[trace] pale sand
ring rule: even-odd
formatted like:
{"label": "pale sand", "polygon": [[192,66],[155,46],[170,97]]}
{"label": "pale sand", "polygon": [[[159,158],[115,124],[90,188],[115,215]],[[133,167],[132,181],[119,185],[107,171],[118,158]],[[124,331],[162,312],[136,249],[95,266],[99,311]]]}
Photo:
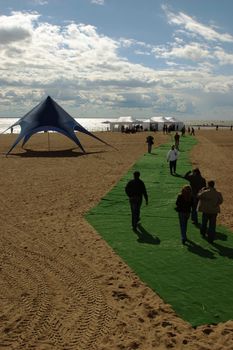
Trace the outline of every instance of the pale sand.
{"label": "pale sand", "polygon": [[[0,275],[0,349],[68,349],[82,350],[87,349],[141,349],[145,350],[156,349],[220,350],[233,349],[233,320],[214,326],[203,326],[193,329],[188,323],[177,317],[171,307],[163,302],[153,291],[142,283],[139,279],[99,236],[83,217],[85,212],[96,205],[99,201],[146,151],[145,133],[130,135],[118,133],[100,133],[97,135],[119,149],[114,150],[86,136],[80,136],[88,154],[84,156],[72,156],[72,152],[62,152],[61,150],[75,147],[73,143],[61,135],[50,134],[50,147],[54,151],[53,156],[47,157],[48,134],[34,135],[27,145],[35,151],[28,157],[12,155],[7,158],[2,154],[0,158],[1,180],[0,190],[1,194]],[[223,193],[224,202],[218,222],[226,225],[233,230],[232,171],[233,131],[198,131],[199,145],[195,147],[192,153],[193,165],[199,166],[205,178],[216,180],[216,187]],[[17,135],[5,135],[0,137],[0,152],[6,151]],[[170,139],[158,133],[155,137],[156,145]],[[14,153],[20,154],[22,148],[17,148]]]}

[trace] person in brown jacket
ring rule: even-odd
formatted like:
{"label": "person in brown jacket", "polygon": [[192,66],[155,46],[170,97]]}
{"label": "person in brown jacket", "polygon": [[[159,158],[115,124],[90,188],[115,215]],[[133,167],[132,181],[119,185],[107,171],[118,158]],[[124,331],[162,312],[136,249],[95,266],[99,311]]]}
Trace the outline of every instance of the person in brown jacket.
{"label": "person in brown jacket", "polygon": [[[216,221],[218,213],[220,213],[220,205],[222,204],[223,200],[222,194],[215,189],[215,182],[213,181],[209,181],[208,183],[208,187],[204,187],[204,188],[200,190],[197,196],[199,200],[198,205],[197,207],[198,211],[202,212],[202,222],[200,231],[202,236],[205,237],[205,236],[207,232],[208,239],[211,244],[215,239]],[[207,228],[207,224],[208,226],[208,231]]]}

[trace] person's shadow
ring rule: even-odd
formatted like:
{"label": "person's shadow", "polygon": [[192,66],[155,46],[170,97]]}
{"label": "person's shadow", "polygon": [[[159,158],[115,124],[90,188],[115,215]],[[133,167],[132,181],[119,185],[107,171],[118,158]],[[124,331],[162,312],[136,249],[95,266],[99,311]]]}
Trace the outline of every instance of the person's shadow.
{"label": "person's shadow", "polygon": [[221,256],[226,257],[230,259],[233,259],[233,248],[229,247],[223,246],[219,244],[214,241],[211,245],[215,248],[216,252]]}
{"label": "person's shadow", "polygon": [[215,259],[214,253],[209,250],[204,248],[192,241],[188,239],[186,244],[187,248],[190,252],[198,255],[204,258],[213,259]]}
{"label": "person's shadow", "polygon": [[216,241],[217,240],[227,241],[227,235],[221,232],[216,232],[215,237],[216,237]]}
{"label": "person's shadow", "polygon": [[157,245],[160,244],[160,240],[159,238],[154,236],[147,231],[141,224],[138,224],[137,228],[134,232],[138,235],[138,237],[137,241],[140,243],[144,243]]}

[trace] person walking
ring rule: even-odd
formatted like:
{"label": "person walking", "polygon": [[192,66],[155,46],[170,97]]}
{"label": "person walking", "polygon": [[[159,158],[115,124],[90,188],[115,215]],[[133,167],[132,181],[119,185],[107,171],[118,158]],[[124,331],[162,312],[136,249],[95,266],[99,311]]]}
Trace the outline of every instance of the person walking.
{"label": "person walking", "polygon": [[172,145],[172,146],[168,153],[167,154],[167,160],[169,163],[170,173],[171,175],[176,174],[176,165],[179,153],[177,149],[176,149],[174,145]]}
{"label": "person walking", "polygon": [[180,228],[182,245],[183,243],[184,245],[187,240],[187,230],[188,218],[189,220],[192,204],[192,191],[191,186],[187,185],[185,185],[182,189],[180,194],[178,194],[176,201],[176,210],[178,213]]}
{"label": "person walking", "polygon": [[175,147],[178,151],[179,150],[179,146],[180,136],[178,132],[177,131],[174,137],[175,143]]}
{"label": "person walking", "polygon": [[140,211],[142,203],[143,197],[144,197],[147,206],[148,204],[148,196],[145,184],[144,183],[140,178],[140,173],[139,171],[135,171],[133,175],[134,175],[134,178],[128,182],[125,188],[125,191],[129,199],[130,206],[131,210],[132,220],[132,227],[135,231],[137,228],[138,223],[140,220]]}
{"label": "person walking", "polygon": [[204,187],[206,187],[206,182],[205,178],[203,178],[199,169],[200,168],[196,168],[191,171],[188,171],[184,176],[184,178],[188,181],[189,181],[192,191],[193,202],[191,212],[191,217],[193,224],[197,225],[198,223],[198,215],[197,208],[198,200],[197,195],[200,190]]}
{"label": "person walking", "polygon": [[[202,212],[202,222],[200,232],[203,237],[205,237],[207,233],[208,240],[211,244],[214,241],[216,232],[216,222],[218,213],[220,213],[220,206],[223,202],[223,198],[222,194],[215,189],[215,182],[212,180],[208,182],[208,186],[201,189],[197,195],[198,199],[199,199],[197,207],[198,211]],[[208,230],[207,228],[208,225]]]}
{"label": "person walking", "polygon": [[154,137],[150,135],[148,137],[147,135],[146,142],[148,145],[148,153],[151,153],[152,147],[152,146],[154,143]]}

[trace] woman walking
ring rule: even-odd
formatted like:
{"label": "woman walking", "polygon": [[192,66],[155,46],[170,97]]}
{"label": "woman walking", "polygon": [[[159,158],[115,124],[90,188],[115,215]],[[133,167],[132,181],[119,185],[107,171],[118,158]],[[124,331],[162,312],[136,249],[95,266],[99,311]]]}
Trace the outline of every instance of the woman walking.
{"label": "woman walking", "polygon": [[189,185],[185,185],[182,189],[180,194],[178,194],[176,202],[176,210],[178,213],[179,220],[181,233],[182,245],[183,243],[184,245],[187,240],[187,225],[191,210],[193,200],[192,199],[192,190],[190,186]]}

